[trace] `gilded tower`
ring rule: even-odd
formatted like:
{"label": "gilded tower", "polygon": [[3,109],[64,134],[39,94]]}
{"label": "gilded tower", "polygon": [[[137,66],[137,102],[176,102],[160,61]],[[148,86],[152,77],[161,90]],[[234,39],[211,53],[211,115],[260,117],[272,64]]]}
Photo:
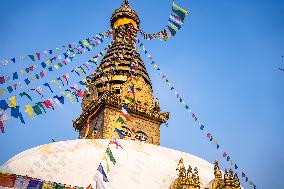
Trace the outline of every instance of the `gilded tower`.
{"label": "gilded tower", "polygon": [[120,114],[121,109],[125,98],[130,92],[132,95],[132,102],[128,106],[130,118],[122,127],[125,135],[125,139],[134,140],[139,140],[156,145],[160,145],[160,125],[168,120],[169,116],[169,112],[161,112],[158,99],[154,99],[151,81],[147,72],[144,64],[136,47],[136,38],[140,23],[140,20],[136,12],[132,10],[127,0],[124,0],[121,6],[113,12],[110,22],[112,30],[113,38],[112,42],[93,76],[92,80],[88,82],[82,102],[82,114],[73,122],[73,126],[79,133],[79,138],[85,138],[106,139],[114,136],[118,137],[114,130],[117,124],[117,118]]}

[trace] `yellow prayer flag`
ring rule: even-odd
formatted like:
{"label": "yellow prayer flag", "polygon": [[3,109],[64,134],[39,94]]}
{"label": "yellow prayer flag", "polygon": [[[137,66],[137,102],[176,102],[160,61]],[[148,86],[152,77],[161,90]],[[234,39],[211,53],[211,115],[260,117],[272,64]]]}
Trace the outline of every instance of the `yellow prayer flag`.
{"label": "yellow prayer flag", "polygon": [[87,40],[84,40],[82,41],[84,46],[87,46],[88,44]]}
{"label": "yellow prayer flag", "polygon": [[16,108],[16,96],[13,96],[9,98],[10,104],[8,106],[12,108]]}
{"label": "yellow prayer flag", "polygon": [[59,67],[58,65],[54,65],[54,67],[56,70],[60,68]]}
{"label": "yellow prayer flag", "polygon": [[70,94],[66,94],[66,98],[68,98],[72,104],[74,104],[74,100],[72,99],[72,95]]}
{"label": "yellow prayer flag", "polygon": [[31,105],[29,104],[25,105],[25,108],[26,106],[25,111],[32,120],[33,118],[33,109]]}
{"label": "yellow prayer flag", "polygon": [[47,66],[50,66],[51,65],[51,61],[49,60],[47,60],[46,63]]}
{"label": "yellow prayer flag", "polygon": [[94,57],[92,58],[94,62],[97,62],[98,58],[99,57]]}

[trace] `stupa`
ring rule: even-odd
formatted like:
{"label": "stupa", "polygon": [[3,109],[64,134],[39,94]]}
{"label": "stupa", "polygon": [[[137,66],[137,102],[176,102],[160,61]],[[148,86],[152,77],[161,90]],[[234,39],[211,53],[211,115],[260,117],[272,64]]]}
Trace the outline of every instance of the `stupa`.
{"label": "stupa", "polygon": [[[170,113],[161,111],[158,99],[154,98],[151,81],[144,64],[136,47],[135,39],[140,25],[140,20],[136,12],[130,7],[129,2],[125,0],[119,8],[115,10],[111,17],[110,22],[113,32],[113,41],[98,67],[93,79],[88,82],[82,102],[82,114],[73,122],[73,126],[79,133],[78,140],[55,142],[36,147],[25,151],[8,160],[0,169],[2,171],[44,180],[75,186],[89,187],[91,183],[92,188],[121,189],[197,189],[214,188],[237,189],[241,188],[237,176],[230,171],[223,174],[220,170],[216,161],[214,165],[205,160],[193,155],[160,146],[160,125],[168,120]],[[115,160],[115,165],[106,170],[107,174],[107,182],[99,175],[98,170],[106,149],[110,149]],[[127,107],[131,118],[117,130],[117,116],[121,114],[121,109],[125,100],[131,101]],[[123,139],[116,140],[111,146],[109,142],[116,138],[121,138],[123,134]],[[129,92],[133,97],[128,100]]]}

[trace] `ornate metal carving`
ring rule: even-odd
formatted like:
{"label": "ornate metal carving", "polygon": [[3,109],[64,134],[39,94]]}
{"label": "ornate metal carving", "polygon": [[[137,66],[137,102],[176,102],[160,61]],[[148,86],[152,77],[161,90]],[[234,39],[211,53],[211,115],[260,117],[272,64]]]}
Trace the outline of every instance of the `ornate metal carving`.
{"label": "ornate metal carving", "polygon": [[216,160],[215,159],[214,166],[214,172],[215,178],[213,181],[212,185],[212,189],[241,189],[240,183],[237,174],[234,175],[233,171],[230,169],[228,172],[226,168],[225,171],[224,177],[222,180],[222,173],[218,165],[218,161]]}
{"label": "ornate metal carving", "polygon": [[177,172],[178,170],[178,177],[174,182],[171,187],[171,189],[200,189],[200,181],[197,167],[194,168],[194,172],[193,173],[190,164],[187,170],[186,169],[184,165],[183,159],[181,158],[176,169]]}

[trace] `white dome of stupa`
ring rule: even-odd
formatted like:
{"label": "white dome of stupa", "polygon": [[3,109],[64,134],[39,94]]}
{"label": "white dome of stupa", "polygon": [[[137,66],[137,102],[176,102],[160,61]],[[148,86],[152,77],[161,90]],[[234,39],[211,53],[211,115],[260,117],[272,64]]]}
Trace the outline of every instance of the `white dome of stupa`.
{"label": "white dome of stupa", "polygon": [[[110,170],[107,174],[109,182],[103,182],[106,189],[159,189],[168,189],[177,176],[176,168],[180,159],[183,158],[186,167],[190,165],[198,168],[201,185],[203,189],[214,177],[212,164],[205,160],[193,155],[164,147],[134,141],[124,140],[118,140],[123,148],[116,148],[116,145],[110,145],[110,148],[116,160],[116,165],[111,165]],[[102,160],[104,154],[110,140],[104,139],[79,139],[67,141],[56,142],[39,146],[25,151],[15,156],[5,163],[0,169],[1,171],[41,179],[54,182],[63,183],[69,185],[86,187],[92,184],[93,188],[96,188],[96,183],[93,176],[98,175],[97,169]]]}

